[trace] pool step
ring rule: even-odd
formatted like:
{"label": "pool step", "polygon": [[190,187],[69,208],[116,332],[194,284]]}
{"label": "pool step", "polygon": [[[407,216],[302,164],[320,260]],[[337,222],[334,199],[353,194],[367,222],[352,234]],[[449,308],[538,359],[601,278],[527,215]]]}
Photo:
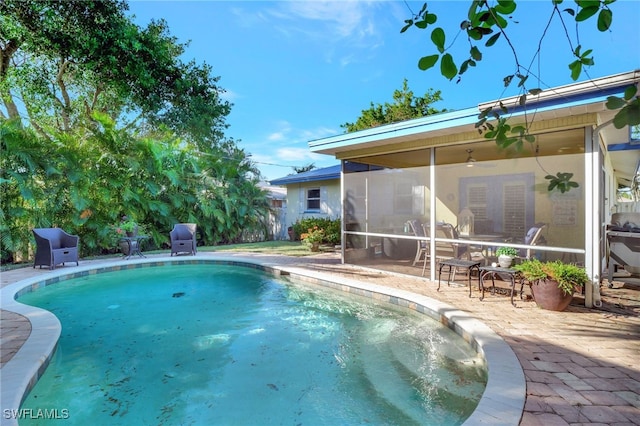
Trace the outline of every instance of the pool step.
{"label": "pool step", "polygon": [[478,366],[449,358],[432,350],[432,348],[412,351],[403,350],[397,345],[392,345],[390,349],[396,369],[400,370],[405,369],[417,378],[415,385],[420,387],[424,392],[439,398],[447,398],[457,407],[466,408],[471,411],[475,408],[476,402],[485,390],[486,382],[485,372]]}
{"label": "pool step", "polygon": [[[475,409],[477,399],[484,390],[484,383],[468,354],[458,349],[444,348],[445,344],[426,346],[424,351],[402,330],[398,330],[398,325],[392,320],[381,319],[373,322],[361,336],[362,370],[372,388],[380,398],[403,413],[412,420],[420,424],[428,424],[433,421],[443,420],[442,403],[455,407],[457,414],[464,418]],[[444,369],[442,363],[446,363],[457,373]],[[393,345],[388,345],[388,340],[393,339],[400,342]],[[407,347],[416,346],[415,350],[408,351]],[[460,385],[471,384],[470,388]],[[457,360],[447,357],[455,356]],[[471,377],[465,377],[468,372]],[[401,342],[404,338],[406,345]]]}

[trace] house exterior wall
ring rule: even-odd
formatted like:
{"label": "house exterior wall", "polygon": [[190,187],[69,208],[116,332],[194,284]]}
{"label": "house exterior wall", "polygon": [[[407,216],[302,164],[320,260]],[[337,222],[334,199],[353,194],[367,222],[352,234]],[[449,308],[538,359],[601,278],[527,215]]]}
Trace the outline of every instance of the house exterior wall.
{"label": "house exterior wall", "polygon": [[[291,184],[287,185],[287,212],[286,219],[287,227],[291,226],[297,221],[305,218],[314,217],[320,217],[332,219],[341,218],[341,212],[340,179],[333,179],[331,180],[325,180]],[[308,210],[306,207],[306,194],[309,189],[314,189],[316,188],[320,190],[320,210]]]}

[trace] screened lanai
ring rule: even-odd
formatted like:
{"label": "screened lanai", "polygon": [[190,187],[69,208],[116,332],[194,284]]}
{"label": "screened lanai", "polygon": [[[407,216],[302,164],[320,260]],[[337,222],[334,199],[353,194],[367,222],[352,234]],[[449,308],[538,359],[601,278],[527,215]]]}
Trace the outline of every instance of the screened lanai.
{"label": "screened lanai", "polygon": [[[520,151],[498,149],[495,142],[487,141],[356,157],[343,161],[344,218],[346,242],[344,256],[346,263],[373,265],[386,269],[428,275],[438,258],[448,257],[454,250],[489,263],[496,260],[495,251],[498,246],[512,246],[541,259],[561,258],[584,264],[585,249],[584,226],[584,190],[549,193],[547,175],[560,171],[573,174],[573,180],[584,188],[584,167],[585,135],[584,128],[537,134],[536,143]],[[545,227],[534,246],[525,244],[526,232],[536,225]],[[447,235],[440,230],[445,223],[451,225],[457,235]],[[415,234],[411,221],[424,229],[424,237]],[[426,250],[416,258],[422,246]]]}
{"label": "screened lanai", "polygon": [[[527,124],[534,142],[523,141],[522,148],[500,149],[494,140],[487,139],[475,128],[479,112],[495,102],[461,111],[449,112],[309,142],[312,152],[332,155],[342,161],[341,189],[343,213],[342,262],[436,279],[438,260],[452,257],[471,258],[487,265],[495,261],[497,247],[508,246],[516,248],[520,256],[551,260],[559,259],[584,266],[593,283],[585,289],[585,303],[590,307],[606,265],[605,228],[616,208],[615,193],[622,178],[636,171],[640,160],[640,145],[631,139],[629,127],[618,129],[611,124],[614,113],[605,107],[607,96],[620,94],[631,84],[639,84],[640,72],[634,71],[589,82],[549,89],[522,108],[516,97],[502,101],[509,109],[511,126]],[[568,172],[577,186],[567,191],[549,190],[549,176]]]}

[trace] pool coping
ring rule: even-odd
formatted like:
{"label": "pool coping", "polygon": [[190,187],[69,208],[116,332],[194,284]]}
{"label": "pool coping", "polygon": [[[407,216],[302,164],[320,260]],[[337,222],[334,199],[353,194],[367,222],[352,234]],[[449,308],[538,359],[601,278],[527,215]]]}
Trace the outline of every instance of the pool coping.
{"label": "pool coping", "polygon": [[57,317],[48,311],[20,303],[15,299],[21,295],[63,280],[106,272],[172,264],[226,264],[256,268],[277,276],[284,275],[302,281],[331,288],[407,308],[429,316],[452,329],[474,347],[483,357],[487,365],[488,377],[486,388],[476,409],[464,423],[465,426],[482,424],[505,425],[519,425],[523,413],[526,396],[526,382],[523,370],[512,348],[489,327],[468,313],[429,297],[403,290],[363,282],[358,280],[310,270],[302,267],[245,257],[241,258],[220,256],[210,258],[200,257],[166,257],[113,262],[54,271],[49,275],[28,278],[6,286],[0,290],[2,309],[14,312],[27,318],[32,324],[31,334],[13,358],[2,368],[0,378],[0,407],[3,411],[2,425],[17,425],[17,419],[7,419],[7,410],[18,410],[25,397],[43,373],[55,351],[61,332],[61,325]]}

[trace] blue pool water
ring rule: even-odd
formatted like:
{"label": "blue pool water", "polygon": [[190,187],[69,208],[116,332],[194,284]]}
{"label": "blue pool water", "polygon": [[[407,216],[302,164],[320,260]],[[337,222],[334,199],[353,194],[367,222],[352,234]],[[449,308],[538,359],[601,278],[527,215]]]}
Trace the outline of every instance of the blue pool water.
{"label": "blue pool water", "polygon": [[[66,420],[52,420],[50,424],[81,425],[156,425],[198,424],[207,425],[338,425],[373,424],[397,425],[426,424],[454,425],[462,423],[474,410],[486,385],[486,368],[471,347],[453,332],[425,316],[383,307],[332,291],[291,283],[254,269],[227,265],[175,265],[97,274],[58,283],[21,296],[18,301],[48,309],[62,322],[62,333],[56,353],[42,378],[31,391],[21,408],[37,410],[56,410],[69,416]],[[41,419],[24,419],[20,424],[47,424]]]}

